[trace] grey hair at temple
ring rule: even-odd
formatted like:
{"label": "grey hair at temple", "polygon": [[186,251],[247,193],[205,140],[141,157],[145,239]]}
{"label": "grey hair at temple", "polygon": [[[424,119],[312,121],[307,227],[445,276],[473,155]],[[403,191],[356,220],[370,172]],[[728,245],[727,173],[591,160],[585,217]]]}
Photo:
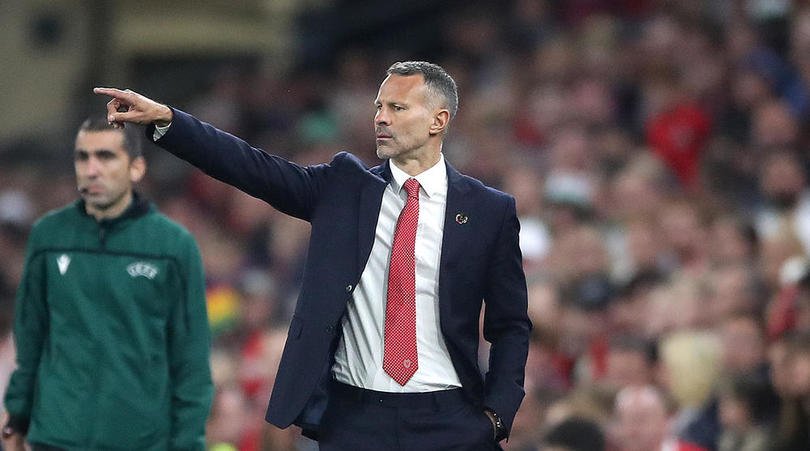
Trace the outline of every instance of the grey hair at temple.
{"label": "grey hair at temple", "polygon": [[442,106],[448,109],[450,113],[450,119],[453,119],[458,109],[458,97],[457,86],[453,78],[441,67],[432,63],[421,61],[407,61],[405,62],[397,62],[390,66],[386,73],[388,75],[395,75],[406,76],[418,74],[422,75],[426,86],[432,93],[442,96],[445,102]]}

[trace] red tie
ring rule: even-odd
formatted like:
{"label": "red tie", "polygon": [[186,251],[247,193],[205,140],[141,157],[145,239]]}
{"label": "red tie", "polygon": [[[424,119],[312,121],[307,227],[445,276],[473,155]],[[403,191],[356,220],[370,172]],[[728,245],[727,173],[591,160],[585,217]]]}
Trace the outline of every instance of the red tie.
{"label": "red tie", "polygon": [[403,184],[409,198],[400,214],[395,231],[390,262],[385,323],[383,370],[403,387],[418,369],[416,340],[415,289],[415,240],[418,221],[419,205],[418,193],[420,185],[416,179],[410,178]]}

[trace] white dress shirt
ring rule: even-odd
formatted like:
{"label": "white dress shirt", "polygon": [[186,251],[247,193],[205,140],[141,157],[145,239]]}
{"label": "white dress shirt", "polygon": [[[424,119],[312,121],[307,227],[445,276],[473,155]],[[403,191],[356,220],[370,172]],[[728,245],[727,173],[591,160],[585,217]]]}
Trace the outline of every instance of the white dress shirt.
{"label": "white dress shirt", "polygon": [[445,161],[442,154],[438,163],[415,177],[421,186],[419,193],[419,213],[415,244],[416,332],[418,360],[418,370],[405,385],[401,386],[383,370],[384,328],[389,264],[396,223],[407,199],[407,193],[402,187],[409,175],[390,162],[393,177],[383,193],[372,249],[366,266],[347,306],[347,312],[342,323],[342,332],[336,352],[332,371],[335,379],[343,383],[367,389],[388,392],[423,392],[462,387],[445,344],[439,321],[439,301],[438,294],[439,270],[448,184]]}

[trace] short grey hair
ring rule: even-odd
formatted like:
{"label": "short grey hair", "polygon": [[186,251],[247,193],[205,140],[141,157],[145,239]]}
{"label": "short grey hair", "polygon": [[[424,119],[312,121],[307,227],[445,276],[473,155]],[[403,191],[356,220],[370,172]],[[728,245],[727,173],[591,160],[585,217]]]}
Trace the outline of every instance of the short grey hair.
{"label": "short grey hair", "polygon": [[406,76],[419,74],[423,77],[425,85],[433,94],[441,95],[445,101],[445,105],[449,111],[451,120],[454,117],[458,109],[458,95],[456,82],[443,68],[438,65],[429,62],[421,61],[408,61],[404,62],[397,62],[391,65],[386,72],[387,75],[395,75]]}

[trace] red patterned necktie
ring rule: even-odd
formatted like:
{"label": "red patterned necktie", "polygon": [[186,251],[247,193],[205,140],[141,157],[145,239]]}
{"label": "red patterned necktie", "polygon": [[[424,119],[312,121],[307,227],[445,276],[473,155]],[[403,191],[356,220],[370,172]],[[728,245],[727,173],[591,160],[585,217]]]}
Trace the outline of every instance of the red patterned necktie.
{"label": "red patterned necktie", "polygon": [[416,340],[415,289],[415,241],[419,210],[419,184],[416,179],[410,178],[403,184],[409,198],[400,214],[395,231],[390,262],[385,323],[383,369],[398,383],[404,386],[418,368]]}

